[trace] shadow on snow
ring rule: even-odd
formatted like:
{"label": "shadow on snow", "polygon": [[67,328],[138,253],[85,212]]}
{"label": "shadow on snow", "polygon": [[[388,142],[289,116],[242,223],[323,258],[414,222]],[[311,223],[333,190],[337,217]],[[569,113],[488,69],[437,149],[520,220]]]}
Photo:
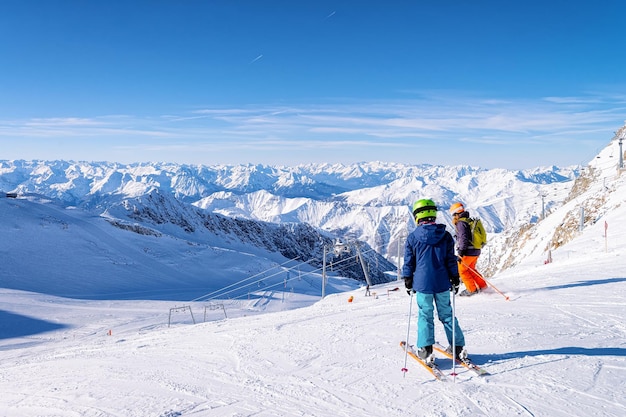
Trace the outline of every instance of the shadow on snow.
{"label": "shadow on snow", "polygon": [[68,326],[37,319],[0,310],[0,340],[5,339],[30,336],[37,334],[53,331],[68,327]]}
{"label": "shadow on snow", "polygon": [[586,356],[590,357],[599,356],[626,356],[626,348],[606,347],[593,348],[573,347],[562,347],[560,348],[523,351],[500,354],[474,354],[470,355],[471,359],[478,364],[486,364],[489,362],[514,359],[518,359],[526,357],[533,357],[554,355],[563,356]]}
{"label": "shadow on snow", "polygon": [[550,290],[556,290],[569,288],[591,286],[596,285],[617,283],[626,281],[626,278],[605,278],[607,279],[589,280],[581,281],[565,284],[553,286],[546,287],[541,289]]}

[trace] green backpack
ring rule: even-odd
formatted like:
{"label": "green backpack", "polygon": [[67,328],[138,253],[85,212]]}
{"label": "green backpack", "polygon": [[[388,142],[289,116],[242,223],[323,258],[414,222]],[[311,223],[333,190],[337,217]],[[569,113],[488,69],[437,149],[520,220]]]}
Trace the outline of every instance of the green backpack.
{"label": "green backpack", "polygon": [[464,220],[469,224],[472,235],[472,247],[478,249],[482,249],[487,243],[487,234],[481,221],[479,218],[465,218],[461,220]]}

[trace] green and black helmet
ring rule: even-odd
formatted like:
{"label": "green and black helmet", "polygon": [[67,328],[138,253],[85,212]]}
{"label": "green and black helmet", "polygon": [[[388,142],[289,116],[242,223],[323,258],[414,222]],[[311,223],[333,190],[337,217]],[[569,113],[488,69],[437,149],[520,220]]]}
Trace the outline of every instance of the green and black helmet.
{"label": "green and black helmet", "polygon": [[431,218],[436,218],[437,214],[437,209],[436,205],[433,200],[427,199],[420,199],[414,203],[413,208],[413,214],[417,223],[420,219]]}

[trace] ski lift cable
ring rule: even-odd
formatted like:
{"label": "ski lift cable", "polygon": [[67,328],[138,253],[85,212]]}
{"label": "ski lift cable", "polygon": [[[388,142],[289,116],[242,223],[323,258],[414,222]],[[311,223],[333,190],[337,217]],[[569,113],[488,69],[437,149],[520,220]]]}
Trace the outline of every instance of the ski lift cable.
{"label": "ski lift cable", "polygon": [[[250,277],[239,282],[217,290],[204,296],[199,297],[191,301],[210,301],[215,299],[219,297],[223,297],[229,294],[242,289],[250,287],[262,281],[280,274],[286,272],[288,272],[300,267],[301,263],[297,265],[280,271],[276,273],[262,278],[242,286],[239,286],[228,291],[223,291],[248,280],[253,277]],[[312,262],[310,260],[302,263],[306,263]],[[280,265],[284,265],[286,262]],[[236,300],[239,297],[235,297]],[[254,275],[258,276],[259,274]]]}
{"label": "ski lift cable", "polygon": [[[275,287],[280,285],[284,285],[285,282],[290,282],[308,275],[312,275],[314,272],[319,271],[319,270],[320,269],[312,271],[306,272],[297,277],[290,278],[284,281],[269,285],[269,286],[265,287],[265,290],[271,289]],[[244,294],[231,298],[231,300],[236,300],[243,299],[248,296],[246,295],[248,294]]]}
{"label": "ski lift cable", "polygon": [[[215,297],[211,297],[213,298],[217,297],[219,295],[224,295],[232,292],[235,291],[254,286],[256,284],[258,285],[259,283],[289,271],[291,269],[286,269],[288,270],[282,270],[270,275],[262,277],[262,278],[253,282],[248,283],[242,286],[235,288],[230,291],[216,295]],[[266,288],[270,288],[272,287],[268,287]]]}
{"label": "ski lift cable", "polygon": [[206,294],[199,297],[195,299],[191,300],[191,302],[196,301],[201,301],[202,298],[208,297],[223,290],[240,284],[256,277],[278,267],[283,266],[292,261],[299,259],[299,255],[297,258],[290,259],[282,263],[283,264],[276,265],[264,271],[262,271],[249,277],[225,287]]}

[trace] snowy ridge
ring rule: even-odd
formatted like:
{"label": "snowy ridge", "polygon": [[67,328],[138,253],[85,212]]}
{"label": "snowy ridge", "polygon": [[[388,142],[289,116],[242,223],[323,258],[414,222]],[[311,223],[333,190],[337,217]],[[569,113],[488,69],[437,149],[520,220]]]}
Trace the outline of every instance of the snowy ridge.
{"label": "snowy ridge", "polygon": [[[58,201],[65,206],[74,206],[99,216],[126,199],[141,197],[157,190],[162,194],[170,194],[182,203],[196,206],[206,211],[234,218],[276,223],[304,222],[343,239],[364,241],[390,261],[397,262],[398,247],[402,245],[402,239],[414,226],[409,215],[409,208],[416,199],[427,197],[435,200],[441,207],[440,221],[449,223],[449,216],[445,208],[455,201],[463,201],[472,213],[481,217],[490,233],[498,235],[505,230],[536,222],[542,216],[542,210],[549,211],[560,205],[579,172],[579,167],[559,168],[555,166],[523,171],[488,170],[467,166],[450,167],[426,165],[413,165],[373,162],[349,165],[333,164],[313,164],[290,167],[272,167],[257,165],[219,166],[190,166],[162,163],[125,165],[102,162],[32,161],[0,161],[0,189],[23,194],[36,193]],[[501,265],[493,264],[488,268],[496,272]]]}
{"label": "snowy ridge", "polygon": [[[529,257],[535,260],[548,260],[554,250],[573,240],[587,227],[594,226],[603,219],[607,213],[620,210],[625,201],[621,192],[626,183],[626,170],[618,170],[619,138],[626,133],[622,128],[607,146],[583,170],[570,189],[561,206],[552,209],[546,219],[519,229],[512,229],[495,238],[498,245],[507,249],[499,255],[501,268],[508,268]],[[598,244],[602,245],[601,239],[597,239]]]}

